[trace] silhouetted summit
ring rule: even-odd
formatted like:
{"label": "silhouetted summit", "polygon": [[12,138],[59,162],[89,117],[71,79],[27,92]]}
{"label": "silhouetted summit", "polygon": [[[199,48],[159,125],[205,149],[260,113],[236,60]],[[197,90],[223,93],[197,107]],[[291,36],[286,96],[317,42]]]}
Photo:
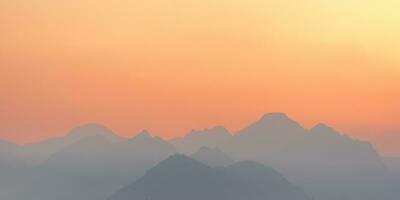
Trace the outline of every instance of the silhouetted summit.
{"label": "silhouetted summit", "polygon": [[[300,189],[286,181],[284,178],[272,169],[259,164],[246,163],[234,165],[228,168],[212,168],[197,161],[183,155],[173,155],[150,170],[142,178],[113,195],[109,200],[124,200],[139,199],[166,200],[241,200],[245,199],[260,200],[309,200],[306,194]],[[254,174],[258,172],[257,179],[253,179]],[[257,169],[257,171],[252,170]]]}
{"label": "silhouetted summit", "polygon": [[340,135],[340,133],[333,128],[325,124],[321,123],[320,123],[316,125],[312,128],[310,130],[311,133],[326,133],[332,135]]}
{"label": "silhouetted summit", "polygon": [[237,135],[244,134],[260,134],[261,129],[263,133],[274,134],[280,134],[281,136],[289,134],[295,132],[300,132],[304,131],[303,127],[302,127],[295,121],[290,118],[285,114],[276,112],[277,113],[271,113],[263,115],[260,119],[246,128],[238,132]]}
{"label": "silhouetted summit", "polygon": [[65,137],[76,140],[83,139],[81,138],[87,137],[98,136],[102,136],[113,142],[119,141],[120,139],[113,131],[106,127],[100,124],[96,124],[92,123],[94,124],[89,124],[78,127],[71,130]]}
{"label": "silhouetted summit", "polygon": [[255,123],[260,123],[272,126],[300,126],[297,122],[290,118],[284,113],[274,112],[276,113],[268,113],[263,115],[260,120],[259,120]]}
{"label": "silhouetted summit", "polygon": [[152,138],[151,134],[149,133],[147,129],[145,129],[143,130],[137,134],[134,138],[137,139],[144,138],[142,139],[147,139]]}

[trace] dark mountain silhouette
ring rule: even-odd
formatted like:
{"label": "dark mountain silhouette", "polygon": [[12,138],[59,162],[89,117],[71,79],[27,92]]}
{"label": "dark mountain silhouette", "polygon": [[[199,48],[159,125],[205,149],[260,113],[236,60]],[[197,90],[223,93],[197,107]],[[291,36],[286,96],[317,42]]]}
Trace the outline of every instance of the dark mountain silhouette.
{"label": "dark mountain silhouette", "polygon": [[239,163],[227,168],[212,168],[188,157],[181,155],[174,155],[167,159],[148,171],[144,176],[134,183],[114,194],[109,200],[122,200],[141,199],[164,200],[202,200],[206,199],[211,200],[240,200],[245,199],[262,200],[266,199],[275,200],[293,199],[300,200],[306,200],[310,199],[304,192],[293,185],[272,169],[252,162],[244,163]]}
{"label": "dark mountain silhouette", "polygon": [[185,136],[181,138],[174,139],[170,141],[175,147],[179,152],[187,154],[192,154],[196,152],[200,148],[204,146],[212,148],[219,147],[223,144],[227,142],[231,137],[231,135],[227,129],[221,126],[218,126],[213,128],[199,131],[197,130],[193,130]]}
{"label": "dark mountain silhouette", "polygon": [[192,158],[199,161],[212,167],[225,166],[231,165],[235,161],[226,154],[219,149],[215,148],[201,147],[197,152],[191,155]]}

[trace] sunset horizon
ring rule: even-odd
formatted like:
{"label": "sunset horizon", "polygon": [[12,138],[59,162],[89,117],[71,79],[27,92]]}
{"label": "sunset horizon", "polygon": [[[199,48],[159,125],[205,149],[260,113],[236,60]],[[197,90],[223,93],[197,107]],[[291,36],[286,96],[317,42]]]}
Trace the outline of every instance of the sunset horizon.
{"label": "sunset horizon", "polygon": [[110,1],[88,0],[0,0],[0,199],[9,200],[229,200],[398,200],[400,196],[400,5],[399,0],[205,0],[201,1],[191,0],[118,0]]}

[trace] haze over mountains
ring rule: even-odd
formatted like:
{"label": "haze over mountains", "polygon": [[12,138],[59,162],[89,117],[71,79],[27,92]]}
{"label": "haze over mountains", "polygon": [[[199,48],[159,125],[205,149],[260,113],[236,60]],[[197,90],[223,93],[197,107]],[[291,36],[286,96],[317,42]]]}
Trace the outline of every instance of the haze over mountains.
{"label": "haze over mountains", "polygon": [[213,148],[219,147],[228,141],[231,137],[231,135],[227,129],[221,126],[218,126],[210,129],[200,130],[193,130],[182,138],[177,138],[170,141],[176,148],[180,152],[188,154],[192,154],[200,148],[204,146],[208,147]]}
{"label": "haze over mountains", "polygon": [[[264,187],[257,189],[248,187],[255,178],[264,173],[262,165],[269,166],[283,175],[290,183],[304,189],[308,196],[317,200],[397,200],[399,196],[400,171],[395,166],[395,161],[383,159],[368,142],[355,140],[346,135],[342,135],[327,125],[319,124],[308,131],[283,113],[271,113],[263,116],[252,124],[232,135],[222,126],[200,131],[193,131],[184,137],[168,141],[152,136],[145,130],[129,139],[119,137],[109,129],[101,125],[91,124],[73,129],[66,136],[23,146],[16,145],[6,142],[0,142],[0,199],[15,200],[105,200],[124,187],[129,191],[141,188],[139,192],[121,194],[121,199],[134,198],[137,194],[139,199],[150,190],[157,190],[153,193],[158,198],[167,191],[174,198],[186,197],[178,187],[174,188],[173,184],[186,185],[189,191],[199,192],[194,185],[203,184],[205,180],[197,182],[197,167],[207,175],[218,174],[212,180],[219,182],[218,188],[208,188],[214,190],[218,189],[215,194],[223,199],[229,197],[220,192],[240,186],[242,190],[236,189],[232,194],[238,191],[251,193],[255,199],[266,199],[261,190],[269,191],[276,186],[274,180],[270,185],[267,178],[257,186]],[[177,169],[188,170],[193,177],[188,180],[182,179],[180,170],[175,171],[170,168],[164,168],[165,163],[172,163]],[[234,174],[232,166],[248,166],[240,161],[251,160],[261,164],[250,164],[250,169]],[[154,184],[162,177],[168,177],[169,184],[163,184],[165,190],[161,190],[161,185]],[[169,157],[177,153],[183,153],[191,156],[194,160],[184,156]],[[236,178],[243,175],[246,182]],[[165,174],[165,170],[177,174]],[[225,175],[233,173],[235,178]],[[386,168],[391,163],[390,171]],[[231,184],[228,189],[225,184]],[[204,186],[204,192],[208,192]]]}
{"label": "haze over mountains", "polygon": [[311,200],[300,188],[288,182],[284,177],[274,170],[257,163],[250,161],[239,162],[226,168],[212,168],[206,165],[182,155],[174,155],[148,171],[145,176],[114,194],[109,200],[153,199],[154,200],[184,200],[188,199],[195,200],[219,200],[223,199],[230,200],[242,200],[246,199],[261,200],[267,199],[272,200],[288,200],[292,199],[301,200]]}
{"label": "haze over mountains", "polygon": [[215,148],[201,147],[198,151],[191,155],[192,158],[201,162],[209,166],[214,167],[228,166],[234,163],[235,161],[229,156],[220,150],[221,149]]}
{"label": "haze over mountains", "polygon": [[[390,192],[388,192],[384,189],[390,187],[390,184],[385,177],[386,168],[380,156],[368,142],[355,140],[346,135],[342,135],[327,125],[319,124],[309,130],[305,129],[289,117],[282,113],[271,113],[263,116],[257,121],[229,137],[222,140],[218,140],[219,144],[213,144],[210,147],[218,146],[221,150],[236,160],[254,160],[269,166],[273,167],[284,174],[290,180],[306,189],[311,195],[317,199],[371,199],[382,198],[387,195],[391,196]],[[190,139],[188,142],[185,136],[179,141],[174,141],[175,143],[186,144],[184,143],[196,144],[196,140]],[[202,135],[212,135],[209,130],[205,130]],[[189,151],[189,149],[183,149],[183,153]]]}

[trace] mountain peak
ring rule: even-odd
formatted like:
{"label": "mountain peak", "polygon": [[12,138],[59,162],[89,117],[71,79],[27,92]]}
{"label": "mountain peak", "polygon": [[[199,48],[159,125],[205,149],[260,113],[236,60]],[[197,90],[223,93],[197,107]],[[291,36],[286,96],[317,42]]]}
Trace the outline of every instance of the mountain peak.
{"label": "mountain peak", "polygon": [[148,130],[145,129],[143,130],[136,135],[133,139],[152,139],[152,137]]}
{"label": "mountain peak", "polygon": [[290,118],[284,113],[278,112],[274,112],[272,113],[268,113],[263,115],[256,123],[256,124],[263,125],[274,126],[287,127],[291,127],[302,128],[297,122]]}
{"label": "mountain peak", "polygon": [[92,136],[102,136],[106,137],[110,139],[115,138],[117,138],[117,136],[108,128],[103,125],[99,124],[91,123],[93,124],[88,124],[77,127],[72,129],[66,136],[66,137],[78,139],[81,139],[85,137]]}
{"label": "mountain peak", "polygon": [[319,123],[313,127],[310,131],[313,133],[324,133],[332,135],[340,135],[340,133],[333,128],[327,125],[322,123]]}
{"label": "mountain peak", "polygon": [[319,123],[315,125],[312,129],[316,129],[327,130],[332,130],[333,128],[323,123]]}
{"label": "mountain peak", "polygon": [[254,134],[259,135],[270,135],[268,136],[276,135],[280,135],[284,134],[293,136],[294,135],[298,135],[295,137],[300,137],[300,133],[304,133],[304,128],[298,123],[290,118],[284,113],[275,112],[273,113],[269,113],[264,115],[257,121],[251,124],[247,127],[239,131],[235,134],[236,136],[243,135],[250,135]]}
{"label": "mountain peak", "polygon": [[279,112],[273,112],[271,113],[267,113],[262,116],[260,120],[260,121],[269,120],[291,120],[285,113]]}

